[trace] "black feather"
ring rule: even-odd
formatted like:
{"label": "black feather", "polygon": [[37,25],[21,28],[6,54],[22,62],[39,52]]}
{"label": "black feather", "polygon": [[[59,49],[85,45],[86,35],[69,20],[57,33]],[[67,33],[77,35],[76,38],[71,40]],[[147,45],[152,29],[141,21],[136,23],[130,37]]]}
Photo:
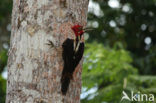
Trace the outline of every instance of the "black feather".
{"label": "black feather", "polygon": [[64,63],[64,67],[62,72],[61,83],[61,88],[62,94],[66,95],[70,82],[70,81],[72,78],[73,73],[75,70],[75,69],[79,63],[83,55],[84,49],[84,43],[80,43],[80,45],[77,52],[74,51],[74,40],[72,39],[66,39],[63,44],[62,46],[63,50],[62,56],[63,56]]}

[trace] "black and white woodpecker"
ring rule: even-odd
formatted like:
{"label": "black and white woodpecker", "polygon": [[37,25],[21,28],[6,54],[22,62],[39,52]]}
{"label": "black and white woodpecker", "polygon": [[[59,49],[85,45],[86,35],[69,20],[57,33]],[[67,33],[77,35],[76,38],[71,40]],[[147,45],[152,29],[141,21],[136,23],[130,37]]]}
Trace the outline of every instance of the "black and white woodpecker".
{"label": "black and white woodpecker", "polygon": [[84,49],[84,42],[80,39],[82,39],[82,35],[83,35],[85,31],[90,30],[86,28],[82,28],[84,27],[80,25],[74,25],[74,26],[70,28],[72,29],[75,35],[75,39],[70,39],[68,38],[64,41],[62,46],[63,50],[62,56],[63,56],[64,63],[64,67],[62,72],[61,83],[61,91],[63,95],[66,95],[70,82],[70,81],[73,77],[73,73],[75,70],[75,69],[79,63],[83,55]]}

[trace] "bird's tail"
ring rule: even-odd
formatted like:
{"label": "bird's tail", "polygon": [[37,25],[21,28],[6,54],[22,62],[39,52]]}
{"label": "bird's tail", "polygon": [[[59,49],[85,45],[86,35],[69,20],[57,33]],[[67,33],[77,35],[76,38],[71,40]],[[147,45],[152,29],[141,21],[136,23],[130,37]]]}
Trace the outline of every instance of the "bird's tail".
{"label": "bird's tail", "polygon": [[63,95],[66,95],[70,82],[70,81],[72,78],[72,73],[63,73],[61,79],[61,91]]}

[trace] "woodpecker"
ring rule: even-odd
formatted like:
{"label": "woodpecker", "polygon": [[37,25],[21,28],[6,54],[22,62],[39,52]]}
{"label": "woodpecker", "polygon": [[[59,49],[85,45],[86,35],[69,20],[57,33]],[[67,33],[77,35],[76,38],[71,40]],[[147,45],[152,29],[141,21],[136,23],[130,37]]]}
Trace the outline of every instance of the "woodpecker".
{"label": "woodpecker", "polygon": [[61,91],[63,95],[66,95],[70,82],[70,81],[73,77],[73,73],[75,70],[75,69],[79,63],[83,55],[84,49],[84,42],[80,39],[82,39],[82,35],[85,34],[83,33],[89,29],[83,28],[83,26],[79,25],[75,25],[70,28],[74,31],[75,37],[74,39],[70,39],[68,38],[64,41],[62,46],[63,50],[62,55],[64,61],[64,65],[62,73],[61,82]]}

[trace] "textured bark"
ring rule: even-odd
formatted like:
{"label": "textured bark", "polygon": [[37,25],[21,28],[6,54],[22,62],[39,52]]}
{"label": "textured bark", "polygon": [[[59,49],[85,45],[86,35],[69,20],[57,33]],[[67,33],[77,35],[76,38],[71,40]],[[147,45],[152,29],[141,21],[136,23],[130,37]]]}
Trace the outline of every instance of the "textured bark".
{"label": "textured bark", "polygon": [[[77,67],[75,71],[66,96],[61,95],[61,87],[60,80],[63,67],[62,52],[62,44],[66,38],[74,38],[73,32],[70,27],[75,24],[80,24],[84,26],[86,25],[87,18],[88,0],[13,0],[12,26],[12,31],[10,44],[11,46],[8,55],[9,55],[8,62],[8,71],[7,90],[7,94],[6,103],[80,103],[81,81],[82,61]],[[50,39],[54,44],[55,48],[50,48],[47,44]]]}

